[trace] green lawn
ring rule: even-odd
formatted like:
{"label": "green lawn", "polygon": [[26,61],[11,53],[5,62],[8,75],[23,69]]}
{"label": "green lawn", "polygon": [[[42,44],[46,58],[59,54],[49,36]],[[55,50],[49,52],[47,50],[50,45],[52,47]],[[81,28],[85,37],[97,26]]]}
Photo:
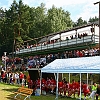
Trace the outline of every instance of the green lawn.
{"label": "green lawn", "polygon": [[[14,91],[15,91],[20,87],[18,86],[11,85],[0,83],[0,100],[1,100],[2,97],[2,100],[14,100],[14,98],[13,98],[15,94],[14,95]],[[33,95],[31,96],[31,100],[55,100],[55,97],[57,96],[53,95],[50,94],[48,95],[35,96]],[[70,100],[78,100],[76,98],[72,98],[62,97],[57,98],[60,100],[67,100],[65,99]],[[23,100],[23,96],[22,99],[20,100]],[[18,98],[18,100],[19,100],[19,99]],[[27,100],[28,100],[28,99],[27,98]]]}

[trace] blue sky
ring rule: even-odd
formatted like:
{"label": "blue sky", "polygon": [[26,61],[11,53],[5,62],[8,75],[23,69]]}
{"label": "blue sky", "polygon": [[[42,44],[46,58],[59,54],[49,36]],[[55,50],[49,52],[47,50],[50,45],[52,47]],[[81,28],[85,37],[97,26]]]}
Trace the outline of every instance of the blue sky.
{"label": "blue sky", "polygon": [[[35,7],[40,6],[41,3],[45,3],[46,7],[47,8],[51,8],[53,4],[54,5],[57,7],[62,7],[62,9],[66,10],[64,11],[69,11],[71,15],[71,18],[74,22],[77,21],[78,18],[81,17],[82,17],[83,20],[87,20],[87,22],[89,18],[92,17],[99,16],[99,7],[98,3],[97,5],[92,4],[99,1],[97,0],[23,0],[23,3],[29,5],[31,8],[32,6]],[[0,7],[2,7],[8,9],[11,5],[13,1],[14,0],[0,0]],[[16,0],[17,2],[20,0]]]}

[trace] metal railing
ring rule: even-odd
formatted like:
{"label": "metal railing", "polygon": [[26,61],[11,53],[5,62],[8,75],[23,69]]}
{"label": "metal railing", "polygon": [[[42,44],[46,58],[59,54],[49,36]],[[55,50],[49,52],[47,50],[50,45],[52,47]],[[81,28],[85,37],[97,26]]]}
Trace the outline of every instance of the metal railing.
{"label": "metal railing", "polygon": [[39,46],[34,47],[30,48],[22,49],[18,51],[16,51],[16,54],[19,54],[24,53],[37,51],[42,50],[50,49],[62,47],[74,45],[86,43],[99,43],[99,36],[95,35],[87,35],[89,36],[80,37],[82,38],[77,38],[66,40],[61,41],[50,44],[42,45],[42,44]]}

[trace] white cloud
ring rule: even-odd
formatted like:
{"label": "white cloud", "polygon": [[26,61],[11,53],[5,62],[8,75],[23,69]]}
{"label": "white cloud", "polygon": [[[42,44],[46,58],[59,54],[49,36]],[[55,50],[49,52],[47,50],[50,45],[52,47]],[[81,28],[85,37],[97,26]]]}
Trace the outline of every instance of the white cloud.
{"label": "white cloud", "polygon": [[43,0],[23,0],[23,3],[29,5],[31,8],[32,6],[35,7],[40,6],[41,3],[45,3],[45,1]]}
{"label": "white cloud", "polygon": [[87,22],[90,17],[94,17],[97,16],[98,18],[99,12],[99,5],[98,4],[96,5],[92,4],[95,3],[96,0],[92,1],[94,0],[89,0],[92,2],[88,2],[86,3],[81,11],[82,12],[77,15],[76,16],[77,20],[79,17],[82,17],[82,19],[87,20]]}
{"label": "white cloud", "polygon": [[[54,5],[57,7],[61,7],[65,9],[66,10],[67,10],[69,6],[73,6],[74,7],[71,9],[69,11],[71,14],[71,15],[75,15],[70,17],[73,18],[71,19],[76,21],[79,17],[83,17],[81,18],[88,21],[89,18],[92,17],[97,16],[98,18],[98,12],[99,8],[98,10],[98,5],[96,5],[92,4],[98,1],[96,0],[75,0],[77,1],[73,0],[58,0],[60,1],[56,0],[42,0],[42,2],[46,4],[46,8],[51,8],[53,4]],[[79,12],[77,11],[76,15],[71,13],[75,13],[76,12],[73,12],[70,11],[72,10],[73,9],[73,10],[74,11],[74,9],[78,9],[82,12],[77,13]],[[81,6],[81,8],[78,8],[78,6]],[[41,0],[38,1],[41,3]]]}
{"label": "white cloud", "polygon": [[75,0],[77,1],[71,0],[58,0],[60,1],[56,0],[43,0],[46,1],[46,5],[47,7],[51,7],[53,4],[57,7],[62,7],[63,9],[63,6],[72,5],[81,4],[85,2],[86,1],[88,0]]}
{"label": "white cloud", "polygon": [[9,8],[13,2],[13,0],[7,0],[7,3],[6,8]]}

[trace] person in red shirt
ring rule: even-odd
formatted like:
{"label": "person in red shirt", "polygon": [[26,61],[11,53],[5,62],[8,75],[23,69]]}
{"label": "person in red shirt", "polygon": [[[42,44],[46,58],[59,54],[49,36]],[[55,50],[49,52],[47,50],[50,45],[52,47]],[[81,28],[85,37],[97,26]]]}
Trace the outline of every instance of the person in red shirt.
{"label": "person in red shirt", "polygon": [[68,85],[67,81],[64,81],[63,84],[63,88],[64,96],[66,96],[66,92],[68,89]]}
{"label": "person in red shirt", "polygon": [[77,81],[76,83],[74,79],[72,80],[72,84],[69,85],[72,85],[68,88],[70,89],[68,96],[72,96],[70,95],[74,94],[74,99],[75,97],[75,91],[76,93],[79,89],[79,85]]}
{"label": "person in red shirt", "polygon": [[58,90],[61,96],[63,92],[63,80],[59,82],[58,83]]}
{"label": "person in red shirt", "polygon": [[56,86],[56,82],[51,76],[50,85],[51,93],[53,93]]}
{"label": "person in red shirt", "polygon": [[68,86],[68,97],[70,97],[71,96],[72,84],[73,83],[69,83]]}
{"label": "person in red shirt", "polygon": [[86,99],[87,94],[90,94],[90,91],[88,85],[83,82],[82,83],[82,90],[84,94],[84,99]]}
{"label": "person in red shirt", "polygon": [[83,57],[83,55],[82,51],[79,51],[79,57]]}
{"label": "person in red shirt", "polygon": [[48,92],[50,88],[50,82],[51,80],[47,77],[46,83],[45,87],[46,85],[46,92]]}
{"label": "person in red shirt", "polygon": [[46,82],[46,81],[43,77],[41,81],[42,85],[42,90],[45,90]]}
{"label": "person in red shirt", "polygon": [[35,82],[31,79],[29,74],[28,73],[27,80],[28,84],[28,88],[35,90]]}
{"label": "person in red shirt", "polygon": [[39,89],[40,87],[40,78],[38,78],[35,83],[36,87],[36,89]]}
{"label": "person in red shirt", "polygon": [[2,80],[4,83],[5,76],[5,72],[3,71],[2,70],[1,75]]}
{"label": "person in red shirt", "polygon": [[20,80],[20,84],[22,84],[22,80],[24,77],[24,75],[21,71],[19,76]]}
{"label": "person in red shirt", "polygon": [[76,82],[76,92],[78,92],[78,96],[79,98],[80,90],[80,81]]}
{"label": "person in red shirt", "polygon": [[30,79],[29,81],[29,85],[28,88],[32,89],[34,84],[33,85],[33,80]]}

